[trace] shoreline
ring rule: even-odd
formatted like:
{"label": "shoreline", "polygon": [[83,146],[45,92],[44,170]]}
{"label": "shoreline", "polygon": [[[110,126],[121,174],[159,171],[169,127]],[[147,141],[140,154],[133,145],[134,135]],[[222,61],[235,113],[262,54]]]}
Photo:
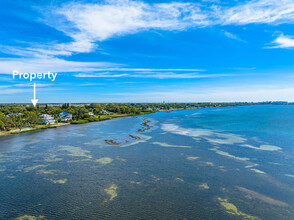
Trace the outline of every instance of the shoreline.
{"label": "shoreline", "polygon": [[[16,129],[9,131],[0,131],[0,138],[10,136],[26,133],[30,132],[39,131],[41,130],[55,128],[63,126],[72,125],[76,125],[88,123],[96,122],[114,119],[115,118],[138,116],[144,115],[147,114],[156,113],[154,112],[146,113],[135,115],[120,114],[112,115],[106,115],[99,118],[97,117],[90,121],[88,120],[81,120],[73,121],[66,123],[61,123],[49,125],[37,125],[34,127],[25,127],[20,130],[21,129]],[[113,143],[115,144],[113,145],[119,145],[117,144]]]}
{"label": "shoreline", "polygon": [[[23,131],[15,131],[17,132],[9,131],[0,131],[0,138],[15,135],[31,132],[42,130],[46,129],[55,128],[68,125],[75,125],[101,121],[114,119],[115,118],[125,117],[146,115],[155,113],[160,112],[168,112],[182,110],[196,109],[211,108],[217,108],[232,107],[230,106],[217,106],[213,107],[209,106],[210,107],[205,107],[185,108],[181,108],[169,110],[162,110],[150,112],[143,113],[135,115],[129,115],[125,114],[125,115],[121,114],[113,115],[105,115],[105,117],[99,118],[93,118],[93,120],[83,120],[83,119],[75,121],[72,121],[68,123],[60,123],[52,125],[36,125],[36,127],[25,127]],[[138,132],[143,132],[150,129],[152,127],[147,124],[151,121],[146,120],[146,118],[143,118],[143,122],[140,124],[146,128],[142,129],[138,129],[137,133]],[[112,143],[112,145],[120,145],[120,143]],[[242,106],[244,105],[239,105]],[[19,129],[14,129],[17,130]]]}
{"label": "shoreline", "polygon": [[35,127],[26,127],[21,129],[17,129],[10,131],[0,132],[0,138],[3,137],[11,136],[21,134],[30,132],[39,131],[41,130],[55,128],[63,126],[70,125],[70,123],[57,123],[59,124],[49,125],[38,125]]}
{"label": "shoreline", "polygon": [[73,121],[66,123],[62,123],[47,125],[37,125],[34,127],[25,127],[20,130],[21,129],[16,129],[9,131],[0,131],[0,138],[9,136],[21,134],[31,132],[47,129],[55,128],[63,126],[72,125],[84,124],[86,123],[97,122],[106,120],[110,120],[116,118],[134,116],[139,116],[144,114],[136,115],[129,115],[117,114],[115,115],[105,115],[105,117],[99,118],[97,116],[95,119],[94,117],[92,121],[86,120],[81,120]]}

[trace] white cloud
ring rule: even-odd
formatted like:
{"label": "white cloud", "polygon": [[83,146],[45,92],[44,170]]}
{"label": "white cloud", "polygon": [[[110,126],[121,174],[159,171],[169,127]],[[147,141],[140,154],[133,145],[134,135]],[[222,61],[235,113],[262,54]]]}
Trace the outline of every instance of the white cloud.
{"label": "white cloud", "polygon": [[57,56],[59,55],[68,56],[72,54],[71,52],[64,50],[58,50],[56,49],[56,45],[53,44],[52,46],[44,45],[40,45],[39,43],[35,43],[29,46],[16,46],[0,45],[0,48],[3,53],[11,54],[23,57],[40,58],[48,56]]}
{"label": "white cloud", "polygon": [[88,38],[85,34],[81,33],[82,34],[76,34],[73,36],[74,41],[69,43],[58,44],[52,48],[52,50],[57,51],[63,51],[65,54],[66,52],[71,54],[72,52],[83,53],[88,53],[95,49],[97,46],[92,42]]}
{"label": "white cloud", "polygon": [[[59,7],[55,6],[46,10],[44,22],[58,30],[62,31],[71,38],[71,41],[62,43],[50,42],[46,44],[33,43],[17,47],[5,46],[0,47],[2,52],[16,55],[27,58],[24,64],[20,59],[0,60],[0,72],[10,72],[11,70],[6,63],[7,61],[15,68],[22,66],[29,71],[36,71],[29,67],[29,63],[33,68],[36,67],[38,72],[40,68],[51,69],[52,66],[55,71],[76,71],[96,68],[99,63],[71,62],[53,57],[60,56],[70,56],[74,53],[88,53],[93,51],[98,47],[97,43],[108,39],[112,37],[119,36],[152,30],[181,31],[191,28],[196,28],[217,25],[243,25],[256,23],[271,24],[279,24],[283,23],[290,24],[294,24],[294,4],[293,0],[260,0],[248,1],[231,6],[224,6],[217,2],[208,5],[202,2],[192,2],[146,3],[142,1],[120,0],[105,0],[107,1],[92,3],[67,3]],[[288,48],[293,47],[293,39],[283,36],[279,36],[275,41],[276,47],[283,48]],[[238,36],[228,32],[223,32],[226,36],[233,39],[240,40]]]}
{"label": "white cloud", "polygon": [[128,74],[113,74],[105,73],[95,74],[79,73],[80,74],[76,74],[73,76],[80,78],[106,78],[104,77],[109,78],[115,78],[120,77],[131,76]]}
{"label": "white cloud", "polygon": [[224,35],[228,37],[228,38],[237,39],[238,39],[237,35],[235,35],[229,32],[225,31],[224,30]]}
{"label": "white cloud", "polygon": [[228,25],[233,24],[238,25],[242,25],[254,23],[294,23],[294,2],[291,0],[256,0],[243,3],[230,7],[226,7],[218,5],[209,6],[201,5],[201,3],[182,3],[178,2],[149,4],[141,1],[117,0],[119,1],[107,1],[103,3],[89,4],[82,4],[72,3],[64,5],[62,8],[57,9],[57,13],[63,15],[66,21],[70,22],[71,28],[67,28],[61,27],[62,30],[77,41],[81,40],[76,37],[76,33],[83,34],[83,39],[87,39],[90,41],[101,41],[114,36],[123,35],[151,29],[174,31],[172,30],[183,30],[193,27],[204,27],[210,25]]}
{"label": "white cloud", "polygon": [[286,36],[282,34],[283,35],[281,35],[275,39],[272,43],[274,46],[266,47],[269,48],[294,48],[294,39],[288,36]]}
{"label": "white cloud", "polygon": [[[121,77],[130,75],[125,73],[121,74],[114,74],[109,72],[137,72],[141,73],[166,72],[174,71],[172,72],[182,72],[195,71],[200,72],[206,70],[200,69],[172,69],[132,68],[123,68],[121,64],[102,62],[88,62],[68,61],[63,59],[51,57],[42,57],[38,58],[0,58],[0,74],[12,74],[13,70],[17,70],[20,72],[77,72],[81,73],[74,75],[77,77]],[[90,74],[85,72],[99,72],[95,74]],[[166,75],[168,73],[162,73],[162,76]],[[139,75],[136,77],[140,77]]]}
{"label": "white cloud", "polygon": [[[0,94],[17,94],[28,93],[32,93],[33,83],[21,84],[23,83],[16,83],[14,84],[7,85],[3,86],[0,86]],[[53,84],[49,84],[37,83],[38,91],[50,91],[50,89],[44,89],[44,87],[48,87],[52,85]],[[13,88],[16,87],[18,88]],[[55,87],[54,90],[56,89]]]}
{"label": "white cloud", "polygon": [[[117,35],[122,35],[151,29],[172,30],[182,30],[191,25],[191,21],[195,25],[207,25],[208,23],[207,15],[201,11],[200,4],[194,3],[177,3],[179,2],[150,4],[138,1],[119,1],[108,1],[104,4],[68,4],[57,10],[58,13],[65,16],[66,20],[70,22],[77,30],[86,35],[89,41],[97,40],[101,41]],[[66,31],[70,36],[74,36],[75,32],[68,32],[67,28]]]}
{"label": "white cloud", "polygon": [[47,71],[54,72],[68,72],[91,71],[95,71],[96,69],[108,67],[118,66],[117,64],[102,62],[87,62],[67,61],[62,59],[49,57],[45,57],[41,58],[32,58],[34,59],[26,58],[0,58],[0,73],[5,74],[12,74],[12,70],[17,70],[20,72],[49,72]]}
{"label": "white cloud", "polygon": [[13,94],[20,94],[24,93],[31,92],[33,91],[30,89],[1,89],[0,92],[1,95],[6,94],[4,95]]}
{"label": "white cloud", "polygon": [[255,87],[255,86],[243,88],[238,87],[218,88],[195,89],[183,88],[178,90],[174,89],[173,90],[157,91],[154,88],[152,92],[146,91],[138,91],[135,93],[130,92],[128,93],[111,93],[105,95],[110,95],[114,97],[105,100],[103,101],[116,102],[160,102],[164,101],[175,102],[229,102],[252,101],[256,102],[263,101],[279,101],[283,100],[294,101],[294,87],[289,87],[285,88],[279,87],[269,88],[267,84],[265,87]]}
{"label": "white cloud", "polygon": [[[156,72],[157,74],[157,78],[168,78],[172,74],[164,72],[187,72],[189,71],[196,72],[206,71],[202,69],[172,69],[132,68],[123,68],[121,64],[102,62],[88,62],[68,61],[63,59],[46,56],[47,57],[31,58],[0,58],[0,74],[12,74],[13,70],[17,70],[20,72],[53,72],[80,72],[79,74],[75,74],[76,77],[122,77],[131,75],[127,73],[117,74],[112,73],[115,72],[137,72],[141,74],[144,73],[144,74]],[[181,78],[185,77],[188,78],[194,78],[194,74],[183,74]],[[135,75],[133,73],[131,77],[142,77],[142,75]],[[159,76],[159,72],[163,72]],[[174,74],[176,78],[176,73],[171,73]],[[94,74],[91,72],[97,72]],[[151,77],[151,74],[148,75]]]}
{"label": "white cloud", "polygon": [[226,69],[237,70],[254,70],[257,68],[255,67],[230,67],[232,68],[228,68]]}
{"label": "white cloud", "polygon": [[139,1],[120,0],[116,1],[106,1],[103,5],[102,3],[90,4],[81,4],[73,3],[64,5],[62,8],[57,9],[57,13],[63,15],[73,28],[66,28],[62,27],[62,30],[77,41],[80,41],[80,37],[76,37],[76,33],[84,34],[82,39],[87,39],[90,41],[101,41],[117,35],[123,35],[151,29],[166,30],[172,31],[175,30],[182,30],[193,27],[201,27],[218,24],[225,25],[233,24],[238,25],[242,25],[254,23],[294,23],[294,2],[291,0],[262,0],[245,2],[231,7],[225,7],[217,5],[209,6],[205,6],[198,3],[182,3],[178,2],[149,4]]}
{"label": "white cloud", "polygon": [[3,86],[0,86],[0,89],[7,88],[11,87],[9,86],[5,86],[7,85]]}
{"label": "white cloud", "polygon": [[[9,86],[9,88],[3,89],[0,90],[0,95],[18,94],[28,93],[32,94],[32,88],[26,88],[28,87],[13,89],[12,86]],[[55,92],[60,90],[64,90],[64,88],[38,88],[38,92],[42,92],[44,95],[44,92],[51,92],[49,91]]]}
{"label": "white cloud", "polygon": [[[183,30],[190,26],[193,21],[193,25],[204,26],[208,25],[207,15],[201,12],[200,4],[196,3],[178,3],[180,2],[150,4],[139,1],[120,0],[116,1],[112,0],[107,1],[99,3],[88,3],[82,4],[77,2],[65,4],[61,7],[53,7],[49,10],[43,11],[46,17],[44,20],[45,23],[63,32],[68,36],[72,38],[72,42],[54,44],[52,45],[35,45],[36,48],[28,48],[30,53],[40,53],[46,55],[72,55],[72,53],[87,53],[93,51],[97,46],[97,41],[102,41],[114,36],[118,36],[135,33],[152,29],[163,30]],[[10,48],[6,48],[6,51],[11,53],[15,52],[22,53],[29,53],[21,48],[13,50]]]}
{"label": "white cloud", "polygon": [[[10,86],[21,87],[33,87],[33,83],[26,84],[22,83],[17,83],[19,84],[14,84]],[[47,84],[37,83],[37,87],[48,87],[54,85],[52,84]],[[10,87],[9,85],[8,87]]]}
{"label": "white cloud", "polygon": [[161,72],[168,71],[182,72],[193,71],[206,71],[202,69],[164,69],[140,68],[100,68],[98,69],[97,67],[96,71],[113,71],[126,72],[124,71],[133,72],[154,72],[163,71]]}
{"label": "white cloud", "polygon": [[[294,4],[293,0],[260,0],[250,1],[232,6],[222,6],[216,2],[210,7],[200,2],[196,3],[192,2],[185,3],[179,2],[149,4],[141,1],[121,0],[107,0],[101,3],[88,3],[84,4],[78,3],[72,3],[66,4],[59,8],[53,8],[52,13],[48,18],[47,23],[60,30],[73,39],[73,42],[56,45],[53,51],[61,53],[84,52],[90,52],[96,48],[95,42],[105,40],[112,37],[136,33],[141,31],[154,30],[180,31],[196,27],[205,27],[211,25],[243,25],[255,23],[276,24],[294,22]],[[225,31],[226,36],[233,39],[240,40],[237,36]],[[57,26],[56,19],[59,21]]]}
{"label": "white cloud", "polygon": [[238,36],[227,31],[223,31],[224,35],[229,38],[237,40],[243,42],[247,42],[243,40],[238,37]]}
{"label": "white cloud", "polygon": [[112,78],[123,77],[142,78],[148,78],[167,79],[183,79],[202,78],[213,78],[217,77],[232,76],[229,74],[208,74],[190,73],[186,73],[166,72],[156,72],[148,73],[144,72],[132,74],[128,73],[119,74],[115,74],[106,72],[106,73],[87,74],[83,73],[76,74],[73,76],[80,78]]}
{"label": "white cloud", "polygon": [[225,8],[217,7],[216,11],[219,18],[218,24],[227,25],[233,24],[238,25],[243,25],[255,23],[294,23],[294,4],[293,0],[254,0],[252,1],[247,1],[246,3],[240,4],[234,7],[229,8]]}
{"label": "white cloud", "polygon": [[[47,24],[64,33],[71,38],[70,42],[59,43],[53,42],[42,45],[34,43],[27,47],[15,47],[3,46],[0,48],[2,52],[8,53],[25,57],[60,56],[69,56],[75,53],[88,53],[93,51],[98,47],[97,42],[106,40],[112,37],[137,33],[143,31],[155,30],[178,31],[182,31],[191,28],[205,27],[215,25],[243,25],[257,23],[269,24],[294,23],[294,4],[293,0],[261,0],[249,1],[231,6],[224,6],[216,1],[209,5],[202,2],[186,2],[154,3],[152,4],[141,1],[121,0],[105,0],[107,1],[96,3],[67,3],[60,7],[56,6],[43,11],[45,18],[43,21]],[[240,40],[236,35],[228,32],[223,32],[226,36],[233,39]]]}

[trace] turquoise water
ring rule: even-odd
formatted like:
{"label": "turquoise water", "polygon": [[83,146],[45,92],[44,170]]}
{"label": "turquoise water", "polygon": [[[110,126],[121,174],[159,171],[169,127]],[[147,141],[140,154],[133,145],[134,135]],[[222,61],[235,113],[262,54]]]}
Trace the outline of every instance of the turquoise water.
{"label": "turquoise water", "polygon": [[[294,219],[294,106],[271,106],[252,106],[200,109],[156,113],[139,117],[129,117],[79,125],[72,125],[6,137],[0,139],[0,219],[12,219],[26,215],[51,219],[227,219],[274,219]],[[141,132],[136,131],[142,127],[143,118],[150,120],[151,129]],[[107,145],[105,139],[120,142],[130,141],[123,145]],[[136,141],[130,134],[142,138]]]}

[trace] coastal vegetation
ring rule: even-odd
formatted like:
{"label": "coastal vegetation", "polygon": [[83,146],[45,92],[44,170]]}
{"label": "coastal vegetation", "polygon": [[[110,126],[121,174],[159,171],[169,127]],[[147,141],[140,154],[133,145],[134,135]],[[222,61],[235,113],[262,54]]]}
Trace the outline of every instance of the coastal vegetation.
{"label": "coastal vegetation", "polygon": [[[55,120],[59,125],[61,121],[64,123],[79,124],[98,121],[107,120],[118,117],[134,115],[139,115],[151,113],[159,111],[168,111],[181,109],[202,108],[220,107],[263,104],[270,104],[268,103],[250,103],[244,102],[246,103],[144,103],[125,103],[111,104],[113,103],[105,104],[96,103],[86,104],[40,104],[35,107],[27,104],[0,104],[0,131],[12,134],[16,134],[21,132],[56,127]],[[70,117],[65,120],[61,114],[70,115]],[[146,126],[145,130],[140,130],[140,133],[150,128]],[[142,125],[146,124],[146,120]]]}

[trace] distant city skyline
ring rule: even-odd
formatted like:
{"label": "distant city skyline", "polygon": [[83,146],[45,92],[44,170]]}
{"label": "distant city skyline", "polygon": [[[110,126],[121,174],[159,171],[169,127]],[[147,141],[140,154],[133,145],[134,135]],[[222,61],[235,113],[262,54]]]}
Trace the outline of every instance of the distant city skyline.
{"label": "distant city skyline", "polygon": [[[139,102],[222,102],[294,101],[294,28],[294,4],[292,0],[221,1],[216,0],[190,1],[132,1],[128,0],[88,1],[40,1],[2,0],[0,4],[1,21],[0,26],[0,103],[29,103],[33,95],[33,82],[37,87],[37,97],[40,103]],[[51,72],[58,73],[54,82],[46,79],[32,81],[21,79],[13,79],[12,74],[14,70],[24,73],[42,73]]]}

